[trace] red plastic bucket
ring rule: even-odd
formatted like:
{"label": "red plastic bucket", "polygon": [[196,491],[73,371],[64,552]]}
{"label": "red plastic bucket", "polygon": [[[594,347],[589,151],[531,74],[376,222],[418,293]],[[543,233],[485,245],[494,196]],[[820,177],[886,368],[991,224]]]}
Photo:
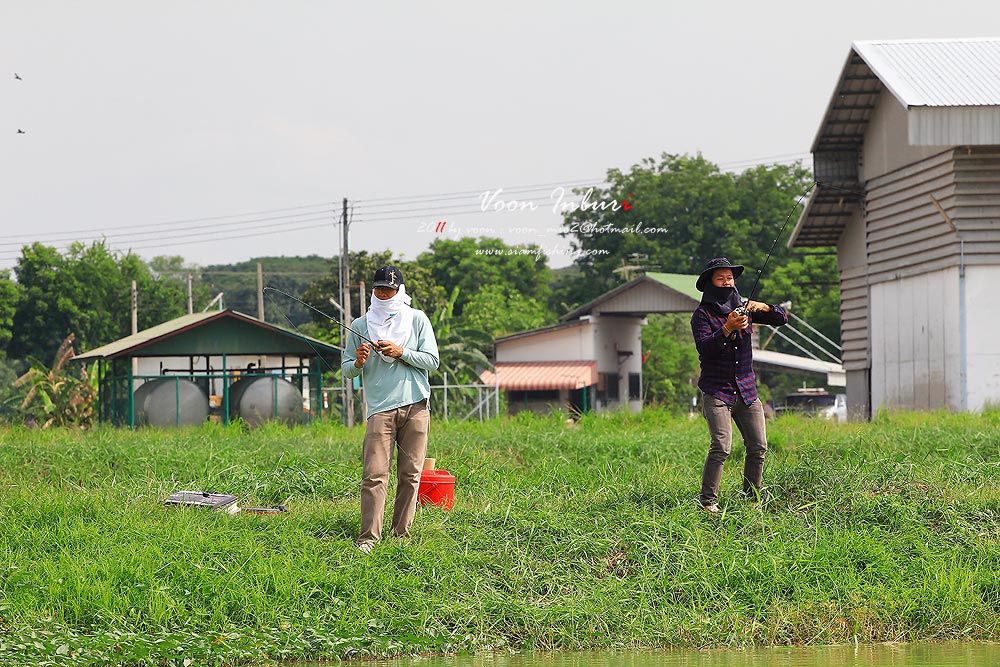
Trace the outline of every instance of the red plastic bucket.
{"label": "red plastic bucket", "polygon": [[422,504],[435,504],[449,511],[453,506],[455,498],[454,492],[456,478],[446,470],[431,470],[422,470],[418,490],[418,501]]}

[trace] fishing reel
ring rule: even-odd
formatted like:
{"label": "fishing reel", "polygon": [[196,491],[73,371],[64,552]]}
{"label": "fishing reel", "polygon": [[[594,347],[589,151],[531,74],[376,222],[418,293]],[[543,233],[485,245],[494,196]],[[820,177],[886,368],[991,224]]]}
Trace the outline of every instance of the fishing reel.
{"label": "fishing reel", "polygon": [[[741,306],[734,308],[732,312],[740,316],[745,317],[749,317],[750,311],[748,307],[749,299],[746,299]],[[734,331],[729,334],[728,338],[735,339],[738,332]]]}

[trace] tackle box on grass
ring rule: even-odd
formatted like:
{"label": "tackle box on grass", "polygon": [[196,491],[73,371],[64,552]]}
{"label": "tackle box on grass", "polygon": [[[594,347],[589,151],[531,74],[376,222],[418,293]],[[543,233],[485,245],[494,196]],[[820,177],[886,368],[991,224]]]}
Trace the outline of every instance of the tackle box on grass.
{"label": "tackle box on grass", "polygon": [[233,495],[198,491],[180,491],[170,495],[164,503],[167,507],[201,507],[232,514],[239,513],[240,509],[236,502],[237,497]]}

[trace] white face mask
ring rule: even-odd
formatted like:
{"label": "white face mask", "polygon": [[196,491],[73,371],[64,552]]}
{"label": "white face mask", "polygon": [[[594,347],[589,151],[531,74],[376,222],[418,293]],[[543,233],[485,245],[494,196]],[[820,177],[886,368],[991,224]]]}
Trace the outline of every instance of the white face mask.
{"label": "white face mask", "polygon": [[[399,289],[394,296],[388,299],[380,299],[373,294],[371,304],[366,316],[368,326],[369,336],[376,341],[386,340],[404,348],[412,334],[413,309],[409,305],[412,300],[410,296],[406,294],[405,285],[400,285]],[[382,359],[393,363],[396,359],[379,353]]]}

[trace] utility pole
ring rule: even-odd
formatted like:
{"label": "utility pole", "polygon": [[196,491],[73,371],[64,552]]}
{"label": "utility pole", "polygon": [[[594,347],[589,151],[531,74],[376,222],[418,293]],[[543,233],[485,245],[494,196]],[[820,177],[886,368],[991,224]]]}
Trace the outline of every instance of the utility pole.
{"label": "utility pole", "polygon": [[193,277],[191,273],[187,273],[187,290],[188,310],[188,314],[193,314]]}
{"label": "utility pole", "polygon": [[265,318],[264,311],[263,288],[263,279],[262,264],[257,261],[257,289],[258,319],[263,322]]}
{"label": "utility pole", "polygon": [[[352,322],[350,302],[351,301],[350,290],[349,250],[348,234],[349,230],[348,207],[348,199],[344,197],[342,203],[342,237],[341,260],[341,291],[344,319],[345,324],[349,326]],[[347,427],[353,427],[355,423],[353,381],[344,378],[344,395],[346,414],[346,423]],[[342,332],[346,343],[346,332]]]}
{"label": "utility pole", "polygon": [[[132,279],[131,284],[131,333],[134,335],[138,333],[137,308],[138,302],[137,281]],[[132,359],[132,373],[133,377],[138,374],[138,358],[133,356]],[[134,392],[135,387],[134,384],[135,380],[133,380],[133,387],[131,388]]]}

